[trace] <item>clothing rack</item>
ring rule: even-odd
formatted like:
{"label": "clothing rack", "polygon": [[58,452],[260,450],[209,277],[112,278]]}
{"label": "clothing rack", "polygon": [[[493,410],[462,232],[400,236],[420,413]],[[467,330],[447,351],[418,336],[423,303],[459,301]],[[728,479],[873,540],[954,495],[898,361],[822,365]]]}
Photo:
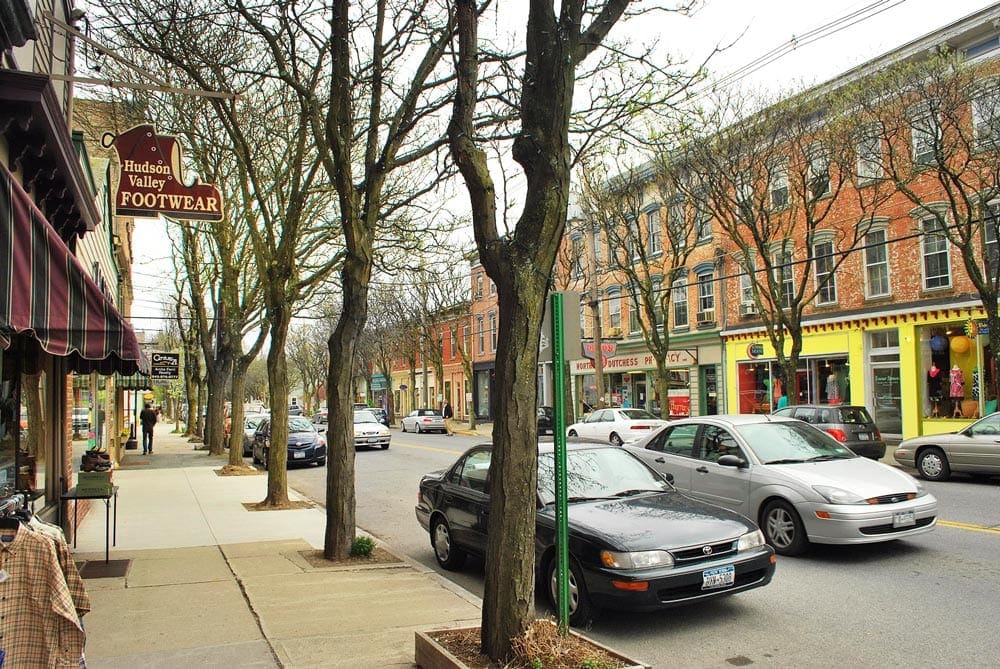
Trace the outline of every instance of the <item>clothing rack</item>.
{"label": "clothing rack", "polygon": [[0,516],[8,516],[17,511],[23,510],[27,508],[27,502],[26,495],[22,493],[18,493],[5,496],[0,501]]}

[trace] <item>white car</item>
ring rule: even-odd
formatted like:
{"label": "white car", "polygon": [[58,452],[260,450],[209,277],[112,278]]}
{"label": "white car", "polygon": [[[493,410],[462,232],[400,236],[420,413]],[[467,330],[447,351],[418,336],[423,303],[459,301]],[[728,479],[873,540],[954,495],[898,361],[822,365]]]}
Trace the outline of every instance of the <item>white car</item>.
{"label": "white car", "polygon": [[891,541],[931,531],[936,523],[937,501],[915,478],[897,468],[857,455],[821,429],[796,419],[756,414],[706,416],[677,420],[625,449],[640,457],[649,466],[671,479],[674,486],[694,498],[736,511],[759,523],[768,543],[780,554],[795,555],[804,551],[810,543],[855,544]]}
{"label": "white car", "polygon": [[389,448],[391,437],[389,428],[380,422],[373,412],[366,410],[355,410],[354,414],[353,423],[355,438],[355,447],[378,447],[384,450]]}
{"label": "white car", "polygon": [[269,414],[265,413],[256,413],[252,414],[247,414],[244,419],[243,457],[252,457],[252,449],[256,431],[260,424],[265,418],[269,418]]}
{"label": "white car", "polygon": [[429,431],[447,432],[443,417],[441,413],[434,409],[415,409],[401,419],[401,430],[404,432],[413,431],[418,433]]}
{"label": "white car", "polygon": [[666,425],[667,421],[660,419],[644,409],[628,408],[606,408],[594,410],[581,421],[568,426],[566,433],[568,437],[578,437],[606,441],[617,446],[640,439],[659,427]]}

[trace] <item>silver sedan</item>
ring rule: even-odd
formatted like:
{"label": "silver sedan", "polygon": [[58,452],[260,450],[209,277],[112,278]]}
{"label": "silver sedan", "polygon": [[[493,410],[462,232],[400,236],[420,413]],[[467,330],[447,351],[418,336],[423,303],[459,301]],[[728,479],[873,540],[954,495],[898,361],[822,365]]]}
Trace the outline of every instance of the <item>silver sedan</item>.
{"label": "silver sedan", "polygon": [[980,475],[1000,475],[1000,411],[986,416],[957,432],[944,434],[928,435],[903,440],[892,454],[900,465],[916,469],[922,478],[935,481],[946,481],[954,471]]}
{"label": "silver sedan", "polygon": [[446,432],[447,430],[442,414],[436,409],[415,409],[401,419],[401,431],[406,432],[411,431],[419,433],[429,431]]}
{"label": "silver sedan", "polygon": [[799,420],[771,416],[743,415],[698,417],[675,421],[640,441],[624,446],[659,472],[671,475],[675,486],[696,498],[733,509],[756,521],[777,553],[793,555],[803,552],[811,543],[842,544],[872,543],[909,537],[932,530],[936,522],[937,501],[916,479],[900,470],[857,455],[825,433]]}

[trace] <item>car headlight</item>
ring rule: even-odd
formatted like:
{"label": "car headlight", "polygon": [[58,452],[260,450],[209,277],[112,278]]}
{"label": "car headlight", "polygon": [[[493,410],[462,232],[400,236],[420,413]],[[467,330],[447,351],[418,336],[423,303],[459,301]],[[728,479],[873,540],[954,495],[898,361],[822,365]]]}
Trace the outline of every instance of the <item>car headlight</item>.
{"label": "car headlight", "polygon": [[620,569],[641,569],[666,566],[673,566],[674,562],[672,557],[667,551],[659,551],[619,552],[605,550],[600,553],[602,564],[606,567]]}
{"label": "car headlight", "polygon": [[865,504],[868,502],[855,493],[843,489],[831,486],[813,486],[813,489],[829,503],[834,504]]}
{"label": "car headlight", "polygon": [[761,530],[756,530],[743,535],[739,538],[737,548],[738,552],[746,551],[763,546],[765,543],[765,538]]}

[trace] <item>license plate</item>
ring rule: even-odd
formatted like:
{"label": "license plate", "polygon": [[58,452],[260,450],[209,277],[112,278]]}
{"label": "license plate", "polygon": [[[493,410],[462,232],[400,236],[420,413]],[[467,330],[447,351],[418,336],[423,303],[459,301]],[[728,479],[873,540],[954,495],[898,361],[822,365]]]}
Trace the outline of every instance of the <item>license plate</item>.
{"label": "license plate", "polygon": [[896,528],[906,527],[915,525],[915,515],[914,511],[893,512],[893,527]]}
{"label": "license plate", "polygon": [[304,459],[306,454],[303,452],[299,452],[297,451],[292,453],[293,460],[294,459]]}
{"label": "license plate", "polygon": [[735,583],[735,572],[733,564],[726,566],[704,570],[703,574],[702,590],[714,589],[731,586]]}
{"label": "license plate", "polygon": [[368,439],[368,443],[377,443],[379,442],[379,438],[375,437]]}
{"label": "license plate", "polygon": [[857,436],[859,440],[870,440],[871,436],[867,433],[859,433]]}

